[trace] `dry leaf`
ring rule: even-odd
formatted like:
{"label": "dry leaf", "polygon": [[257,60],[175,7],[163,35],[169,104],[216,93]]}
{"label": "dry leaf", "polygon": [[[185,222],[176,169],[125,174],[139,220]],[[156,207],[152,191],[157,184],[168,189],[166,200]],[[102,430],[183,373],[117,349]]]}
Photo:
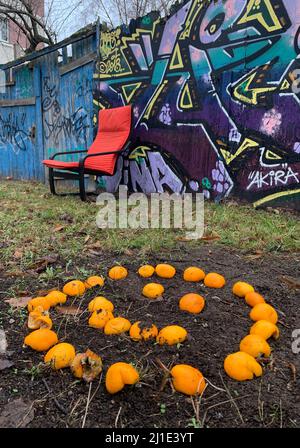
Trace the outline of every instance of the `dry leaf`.
{"label": "dry leaf", "polygon": [[0,428],[24,428],[33,420],[34,416],[34,410],[32,405],[26,403],[20,398],[8,403],[2,410],[0,416]]}
{"label": "dry leaf", "polygon": [[66,227],[62,225],[58,225],[54,227],[53,232],[59,232],[61,231]]}
{"label": "dry leaf", "polygon": [[60,215],[59,218],[61,220],[69,223],[73,223],[74,220],[72,216],[67,213],[63,213],[65,214]]}
{"label": "dry leaf", "polygon": [[90,255],[94,256],[98,256],[101,255],[101,252],[99,252],[92,250],[90,250],[88,251]]}
{"label": "dry leaf", "polygon": [[102,243],[99,241],[92,243],[88,245],[87,246],[88,249],[99,249],[103,248],[103,243]]}
{"label": "dry leaf", "polygon": [[6,359],[1,359],[0,357],[0,371],[4,370],[13,366],[14,364],[13,362]]}
{"label": "dry leaf", "polygon": [[4,300],[7,303],[11,306],[13,307],[20,308],[27,306],[28,302],[34,297],[30,296],[25,296],[23,297],[11,298]]}
{"label": "dry leaf", "polygon": [[245,258],[247,258],[251,260],[253,260],[261,258],[263,256],[263,252],[258,250],[253,254],[250,254],[245,256]]}
{"label": "dry leaf", "polygon": [[291,370],[292,375],[292,379],[295,383],[297,375],[297,370],[294,364],[293,363],[289,363],[288,366]]}
{"label": "dry leaf", "polygon": [[28,271],[33,271],[37,273],[40,273],[44,271],[48,266],[48,265],[52,264],[56,262],[58,258],[58,256],[59,255],[56,254],[52,255],[46,256],[29,265],[27,268]]}
{"label": "dry leaf", "polygon": [[19,249],[16,249],[13,256],[15,259],[21,259],[23,255],[23,251]]}
{"label": "dry leaf", "polygon": [[125,249],[124,251],[124,255],[132,256],[133,255],[133,251],[129,249]]}
{"label": "dry leaf", "polygon": [[283,276],[285,275],[279,277],[280,282],[281,281],[289,286],[289,288],[294,289],[300,289],[300,280],[290,276]]}
{"label": "dry leaf", "polygon": [[213,233],[209,235],[204,235],[201,239],[201,240],[210,242],[211,241],[218,240],[220,239],[220,235],[216,234],[217,233]]}
{"label": "dry leaf", "polygon": [[82,312],[83,311],[79,308],[74,306],[68,306],[64,307],[60,306],[57,306],[56,309],[58,313],[66,315],[76,315]]}
{"label": "dry leaf", "polygon": [[176,237],[176,240],[184,242],[192,241],[192,239],[190,238],[179,236],[180,237]]}
{"label": "dry leaf", "polygon": [[87,235],[85,239],[84,240],[84,244],[85,244],[89,241],[90,237],[90,235]]}
{"label": "dry leaf", "polygon": [[[218,240],[221,238],[218,234],[214,233],[213,233],[209,235],[205,235],[199,238],[195,238],[198,240],[204,241],[205,242],[209,242],[213,241]],[[191,237],[185,236],[180,236],[176,238],[176,240],[186,242],[191,241],[195,241],[195,239],[192,235]]]}

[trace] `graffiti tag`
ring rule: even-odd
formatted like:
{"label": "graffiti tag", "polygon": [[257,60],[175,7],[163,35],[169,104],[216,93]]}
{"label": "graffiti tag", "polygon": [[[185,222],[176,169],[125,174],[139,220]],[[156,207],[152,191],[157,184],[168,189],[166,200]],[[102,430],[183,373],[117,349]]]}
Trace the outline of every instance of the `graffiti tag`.
{"label": "graffiti tag", "polygon": [[249,180],[251,181],[246,189],[249,190],[253,189],[258,190],[262,189],[265,187],[276,187],[285,186],[293,183],[300,184],[300,178],[298,172],[294,172],[292,168],[288,167],[289,168],[284,168],[277,170],[272,170],[267,173],[266,174],[260,171],[254,171],[249,174]]}
{"label": "graffiti tag", "polygon": [[27,143],[30,137],[30,135],[28,131],[24,129],[26,118],[26,114],[17,115],[12,113],[10,113],[5,117],[0,114],[0,148],[4,149],[8,147],[12,149],[15,154],[17,154],[21,151],[26,151],[27,147]]}
{"label": "graffiti tag", "polygon": [[55,144],[59,144],[59,140],[62,136],[70,139],[73,135],[79,141],[87,142],[87,130],[89,129],[90,125],[88,121],[88,115],[84,108],[80,107],[70,116],[59,115],[50,121],[46,117],[44,121],[45,125],[45,138],[48,140],[52,138]]}

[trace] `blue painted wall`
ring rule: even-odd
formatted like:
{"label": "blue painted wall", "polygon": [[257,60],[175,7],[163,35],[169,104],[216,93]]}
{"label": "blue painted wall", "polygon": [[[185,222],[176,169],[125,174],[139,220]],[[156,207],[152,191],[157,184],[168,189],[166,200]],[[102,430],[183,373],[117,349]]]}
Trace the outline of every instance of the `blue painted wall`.
{"label": "blue painted wall", "polygon": [[67,49],[52,52],[37,58],[31,62],[5,70],[8,83],[4,93],[0,93],[0,136],[0,176],[9,176],[15,179],[31,179],[45,181],[46,173],[41,162],[55,152],[74,149],[86,149],[93,142],[93,96],[92,87],[94,67],[94,61],[86,63],[77,68],[71,70],[70,63],[76,63],[78,59],[96,51],[96,33],[72,45],[71,52],[72,56],[67,54]]}

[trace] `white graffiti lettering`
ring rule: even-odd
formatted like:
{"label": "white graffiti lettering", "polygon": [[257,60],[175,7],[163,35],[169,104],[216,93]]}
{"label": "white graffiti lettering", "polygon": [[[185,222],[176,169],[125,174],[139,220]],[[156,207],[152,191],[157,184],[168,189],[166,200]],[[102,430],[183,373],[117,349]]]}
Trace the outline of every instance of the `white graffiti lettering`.
{"label": "white graffiti lettering", "polygon": [[273,170],[265,174],[260,171],[254,171],[250,173],[248,178],[250,182],[247,188],[247,190],[261,189],[265,187],[278,187],[287,185],[292,182],[300,183],[300,178],[298,172],[294,172],[292,168],[288,167],[289,168],[284,168],[276,170],[277,171]]}

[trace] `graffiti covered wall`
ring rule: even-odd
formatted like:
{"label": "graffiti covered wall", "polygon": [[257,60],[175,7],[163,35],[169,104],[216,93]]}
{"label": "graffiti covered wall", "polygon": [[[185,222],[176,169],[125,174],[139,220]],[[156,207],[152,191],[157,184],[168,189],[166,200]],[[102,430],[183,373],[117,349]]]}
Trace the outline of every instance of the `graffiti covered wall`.
{"label": "graffiti covered wall", "polygon": [[[92,94],[96,44],[96,34],[94,29],[93,33],[84,34],[73,43],[72,38],[59,49],[48,47],[39,52],[35,52],[27,56],[33,60],[18,64],[18,60],[12,62],[12,67],[0,66],[4,74],[4,88],[0,89],[0,176],[12,177],[16,179],[34,179],[44,181],[48,173],[42,163],[43,159],[48,158],[56,152],[72,150],[86,150],[93,142],[94,121],[93,98]],[[69,154],[64,158],[69,161],[77,160],[79,156]]]}
{"label": "graffiti covered wall", "polygon": [[232,193],[246,199],[258,206],[286,202],[298,207],[300,191],[300,95],[292,86],[300,66],[300,4],[294,0],[220,0],[210,3],[199,0],[190,0],[180,5],[163,21],[156,12],[132,22],[128,28],[123,26],[114,30],[100,32],[99,58],[96,67],[93,92],[95,108],[114,107],[131,103],[134,111],[134,130],[132,151],[127,160],[120,160],[117,172],[113,178],[102,178],[108,190],[115,190],[120,183],[128,184],[133,191],[203,191],[207,197],[218,200]]}
{"label": "graffiti covered wall", "polygon": [[[93,119],[92,90],[93,64],[88,64],[61,76],[59,75],[57,67],[51,62],[52,56],[50,55],[46,64],[44,64],[41,70],[42,109],[43,121],[43,132],[45,153],[47,158],[56,152],[74,149],[83,150],[88,148],[91,144],[93,140]],[[75,155],[70,154],[66,158],[67,161],[77,160]],[[51,70],[47,69],[51,66]]]}

